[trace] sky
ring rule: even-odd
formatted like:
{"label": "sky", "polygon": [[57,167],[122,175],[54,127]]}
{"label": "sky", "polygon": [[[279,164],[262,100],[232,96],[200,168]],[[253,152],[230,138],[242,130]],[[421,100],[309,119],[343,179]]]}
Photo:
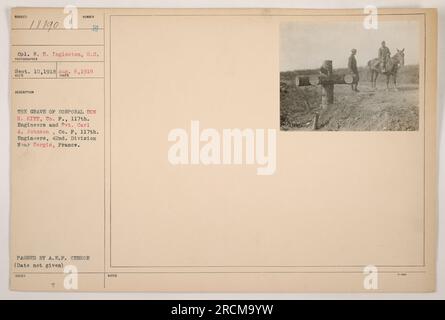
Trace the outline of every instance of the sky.
{"label": "sky", "polygon": [[366,66],[369,60],[377,57],[379,47],[384,39],[392,54],[396,53],[396,48],[401,49],[405,48],[405,65],[419,63],[419,27],[417,21],[405,21],[379,21],[378,29],[365,29],[361,21],[315,23],[311,22],[285,22],[280,27],[280,71],[319,68],[324,60],[333,60],[334,68],[347,67],[347,62],[352,48],[357,49],[357,61],[359,66]]}

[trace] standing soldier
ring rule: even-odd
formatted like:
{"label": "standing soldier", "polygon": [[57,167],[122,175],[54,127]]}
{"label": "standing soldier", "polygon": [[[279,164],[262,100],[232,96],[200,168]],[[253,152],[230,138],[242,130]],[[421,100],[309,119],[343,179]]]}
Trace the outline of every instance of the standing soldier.
{"label": "standing soldier", "polygon": [[383,73],[387,71],[386,69],[388,58],[389,60],[390,54],[391,54],[389,49],[386,45],[385,41],[382,41],[381,46],[379,49],[378,53],[378,57],[380,62],[381,72]]}
{"label": "standing soldier", "polygon": [[356,92],[360,92],[359,91],[357,88],[359,79],[359,74],[357,65],[357,61],[355,57],[357,51],[356,49],[352,49],[351,52],[351,54],[348,61],[348,67],[349,71],[353,74],[353,81],[351,84],[351,89]]}

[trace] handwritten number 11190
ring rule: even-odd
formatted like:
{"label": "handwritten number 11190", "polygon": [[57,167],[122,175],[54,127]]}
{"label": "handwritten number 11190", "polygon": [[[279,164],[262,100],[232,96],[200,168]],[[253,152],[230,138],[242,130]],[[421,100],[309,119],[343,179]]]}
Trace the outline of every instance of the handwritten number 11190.
{"label": "handwritten number 11190", "polygon": [[32,21],[29,28],[30,30],[34,29],[35,30],[45,30],[50,31],[56,29],[58,29],[59,25],[59,23],[58,21],[50,20],[42,20],[38,19],[40,20],[32,20]]}

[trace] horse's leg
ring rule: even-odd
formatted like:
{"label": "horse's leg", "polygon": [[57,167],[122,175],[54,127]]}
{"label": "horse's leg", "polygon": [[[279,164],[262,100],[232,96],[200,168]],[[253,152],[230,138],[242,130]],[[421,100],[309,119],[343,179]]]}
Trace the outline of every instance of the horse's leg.
{"label": "horse's leg", "polygon": [[389,84],[390,78],[390,74],[389,73],[385,76],[387,76],[386,86],[386,90],[389,90]]}
{"label": "horse's leg", "polygon": [[397,79],[396,81],[397,75],[397,73],[395,73],[393,74],[393,78],[394,90],[397,91],[398,91],[397,84]]}
{"label": "horse's leg", "polygon": [[377,79],[379,76],[379,72],[375,70],[374,69],[375,74],[374,72],[374,89],[377,89]]}

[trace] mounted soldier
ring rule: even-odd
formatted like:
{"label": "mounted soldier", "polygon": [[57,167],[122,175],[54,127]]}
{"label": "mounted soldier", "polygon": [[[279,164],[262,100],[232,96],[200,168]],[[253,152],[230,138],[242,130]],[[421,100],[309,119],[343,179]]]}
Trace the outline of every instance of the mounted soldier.
{"label": "mounted soldier", "polygon": [[381,72],[384,73],[387,71],[387,63],[391,56],[391,54],[390,49],[386,46],[386,42],[384,41],[382,41],[381,46],[378,51],[378,57],[380,64]]}
{"label": "mounted soldier", "polygon": [[372,88],[376,89],[377,78],[380,73],[386,75],[386,83],[387,91],[389,88],[389,80],[392,75],[394,85],[394,89],[397,90],[397,74],[399,69],[404,66],[404,60],[405,54],[404,49],[401,50],[397,49],[397,52],[391,58],[389,49],[386,47],[384,42],[382,42],[382,46],[379,50],[379,57],[368,61],[368,65],[371,77]]}

